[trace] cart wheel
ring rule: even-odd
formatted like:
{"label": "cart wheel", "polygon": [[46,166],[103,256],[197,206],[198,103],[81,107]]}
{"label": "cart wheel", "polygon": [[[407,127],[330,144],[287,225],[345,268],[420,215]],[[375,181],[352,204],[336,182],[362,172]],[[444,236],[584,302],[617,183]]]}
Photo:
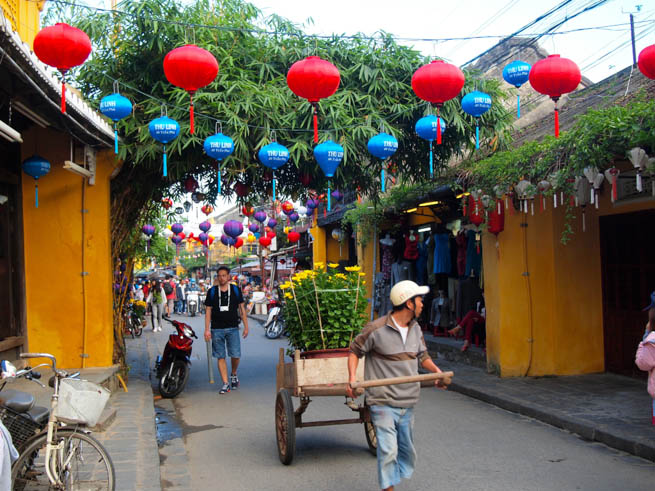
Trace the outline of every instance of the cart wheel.
{"label": "cart wheel", "polygon": [[368,448],[372,455],[377,456],[377,439],[375,429],[373,423],[369,421],[370,422],[364,422],[364,426]]}
{"label": "cart wheel", "polygon": [[276,398],[275,413],[276,433],[279,458],[283,465],[288,465],[292,462],[295,452],[295,418],[292,399],[290,394],[287,389],[282,388],[278,393]]}

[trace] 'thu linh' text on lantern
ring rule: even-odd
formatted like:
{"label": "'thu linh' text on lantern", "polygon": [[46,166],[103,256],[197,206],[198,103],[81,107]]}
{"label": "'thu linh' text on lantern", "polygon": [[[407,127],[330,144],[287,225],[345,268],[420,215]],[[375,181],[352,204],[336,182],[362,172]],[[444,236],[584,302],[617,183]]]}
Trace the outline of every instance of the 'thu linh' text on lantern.
{"label": "'thu linh' text on lantern", "polygon": [[318,145],[314,148],[314,155],[322,171],[328,179],[327,206],[329,212],[331,209],[331,201],[330,180],[334,175],[344,156],[344,150],[342,146],[330,140]]}

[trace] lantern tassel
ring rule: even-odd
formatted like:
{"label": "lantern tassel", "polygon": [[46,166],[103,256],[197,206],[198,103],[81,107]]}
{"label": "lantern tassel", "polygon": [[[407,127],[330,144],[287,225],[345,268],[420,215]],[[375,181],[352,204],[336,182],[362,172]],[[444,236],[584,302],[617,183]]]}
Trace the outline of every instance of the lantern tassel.
{"label": "lantern tassel", "polygon": [[612,176],[612,201],[616,201],[617,199],[617,176],[616,174]]}
{"label": "lantern tassel", "polygon": [[163,163],[163,176],[166,177],[167,177],[167,160],[166,147],[164,144]]}
{"label": "lantern tassel", "polygon": [[318,110],[316,102],[312,103],[313,107],[313,121],[314,139],[314,143],[318,143]]}
{"label": "lantern tassel", "polygon": [[553,195],[553,208],[557,208],[557,194],[556,191]]}
{"label": "lantern tassel", "polygon": [[636,189],[638,192],[642,192],[643,190],[643,186],[641,172],[640,168],[637,172],[636,179]]}
{"label": "lantern tassel", "polygon": [[220,195],[222,191],[222,181],[221,176],[220,161],[217,161],[218,166],[217,175],[218,194]]}
{"label": "lantern tassel", "polygon": [[38,208],[38,183],[39,182],[35,183],[35,207]]}
{"label": "lantern tassel", "polygon": [[477,118],[476,120],[476,150],[479,149],[479,127],[477,123]]}
{"label": "lantern tassel", "polygon": [[114,146],[115,154],[118,154],[118,142],[117,127],[115,122],[114,127],[115,142],[114,140],[115,145]]}
{"label": "lantern tassel", "polygon": [[559,138],[559,112],[557,108],[555,108],[554,115],[555,135],[556,138]]}
{"label": "lantern tassel", "polygon": [[467,198],[465,197],[464,196],[462,209],[463,211],[463,216],[466,216],[467,214]]}
{"label": "lantern tassel", "polygon": [[517,93],[517,119],[520,118],[520,94]]}
{"label": "lantern tassel", "polygon": [[433,169],[433,154],[432,141],[430,141],[430,158],[429,162],[430,166],[430,176],[432,179],[434,174]]}
{"label": "lantern tassel", "polygon": [[331,209],[331,185],[329,181],[328,182],[327,203],[327,210],[330,211]]}
{"label": "lantern tassel", "polygon": [[273,173],[272,185],[273,197],[272,195],[274,203],[276,199],[276,181],[274,171]]}
{"label": "lantern tassel", "polygon": [[498,198],[497,200],[497,210],[498,214],[501,214],[501,202]]}
{"label": "lantern tassel", "polygon": [[438,145],[442,143],[441,127],[439,111],[437,108],[437,143]]}
{"label": "lantern tassel", "polygon": [[194,134],[194,111],[193,96],[191,93],[190,98],[190,134]]}
{"label": "lantern tassel", "polygon": [[383,167],[381,170],[381,192],[384,193],[385,191],[386,186],[385,183],[385,171]]}
{"label": "lantern tassel", "polygon": [[62,113],[66,113],[66,106],[65,85],[65,72],[62,72],[62,81],[61,102],[61,111]]}

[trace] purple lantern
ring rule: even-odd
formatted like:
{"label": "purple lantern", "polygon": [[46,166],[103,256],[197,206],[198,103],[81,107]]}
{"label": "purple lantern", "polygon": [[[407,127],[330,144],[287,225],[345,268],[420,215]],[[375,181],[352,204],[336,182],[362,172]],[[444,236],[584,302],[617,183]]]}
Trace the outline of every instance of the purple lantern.
{"label": "purple lantern", "polygon": [[171,241],[177,245],[179,245],[182,241],[183,240],[180,236],[176,235],[175,235],[171,237]]}
{"label": "purple lantern", "polygon": [[294,223],[300,218],[298,214],[299,213],[294,212],[288,216],[288,219],[293,223]]}
{"label": "purple lantern", "polygon": [[277,225],[277,220],[273,218],[270,218],[268,221],[267,226],[272,229],[274,229]]}
{"label": "purple lantern", "polygon": [[171,226],[171,230],[175,235],[180,234],[183,230],[184,229],[182,224],[178,223],[176,223]]}
{"label": "purple lantern", "polygon": [[342,200],[344,196],[343,195],[339,190],[335,190],[331,193],[333,199],[338,202]]}
{"label": "purple lantern", "polygon": [[306,203],[306,207],[310,212],[310,213],[319,206],[319,200],[317,199],[309,198]]}
{"label": "purple lantern", "polygon": [[200,233],[198,237],[203,245],[206,244],[207,241],[209,236],[208,235],[207,233],[203,232],[201,233]]}
{"label": "purple lantern", "polygon": [[255,220],[256,220],[261,223],[263,223],[265,220],[266,222],[267,217],[266,213],[263,211],[257,211],[254,215]]}
{"label": "purple lantern", "polygon": [[223,234],[222,233],[220,240],[223,245],[228,246],[229,246],[229,238],[227,235]]}
{"label": "purple lantern", "polygon": [[[211,223],[207,221],[206,221],[199,223],[199,228],[204,232],[206,233],[207,232],[211,229]],[[202,235],[201,233],[200,235]]]}
{"label": "purple lantern", "polygon": [[229,220],[224,224],[223,229],[226,234],[234,239],[243,233],[243,226],[241,222],[234,220]]}
{"label": "purple lantern", "polygon": [[259,231],[259,227],[257,224],[253,223],[251,223],[248,227],[249,231],[255,233],[256,233]]}
{"label": "purple lantern", "polygon": [[146,245],[146,253],[148,250],[148,248],[150,244],[151,237],[155,232],[155,228],[153,225],[147,224],[142,226],[142,231],[143,233],[148,236],[148,237]]}

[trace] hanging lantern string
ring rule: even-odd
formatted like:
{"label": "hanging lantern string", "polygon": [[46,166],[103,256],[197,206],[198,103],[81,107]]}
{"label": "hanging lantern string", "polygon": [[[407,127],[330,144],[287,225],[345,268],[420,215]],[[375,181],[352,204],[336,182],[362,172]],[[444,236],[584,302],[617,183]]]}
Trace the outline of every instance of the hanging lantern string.
{"label": "hanging lantern string", "polygon": [[[227,32],[242,33],[248,33],[273,36],[287,36],[291,38],[299,38],[308,40],[308,43],[316,42],[317,39],[330,40],[337,39],[386,41],[387,39],[410,42],[432,42],[465,41],[485,39],[500,39],[513,37],[517,34],[481,35],[458,37],[427,38],[423,37],[403,37],[386,34],[382,36],[348,35],[322,35],[314,34],[310,36],[302,32],[268,30],[255,28],[243,28],[182,22],[141,13],[137,14],[127,12],[116,9],[110,9],[81,4],[67,0],[50,0],[55,4],[85,9],[101,13],[107,13],[115,15],[120,15],[131,18],[138,18],[150,20],[165,24],[181,26],[191,29],[204,29]],[[534,33],[520,33],[529,39],[533,37],[556,36],[579,32],[599,30],[610,30],[614,32],[623,32],[625,27],[630,27],[630,22],[622,23],[592,26],[554,32],[550,29],[546,31]],[[638,26],[645,24],[652,24],[652,20],[635,20],[634,25]],[[195,42],[195,30],[194,31],[194,44]]]}

